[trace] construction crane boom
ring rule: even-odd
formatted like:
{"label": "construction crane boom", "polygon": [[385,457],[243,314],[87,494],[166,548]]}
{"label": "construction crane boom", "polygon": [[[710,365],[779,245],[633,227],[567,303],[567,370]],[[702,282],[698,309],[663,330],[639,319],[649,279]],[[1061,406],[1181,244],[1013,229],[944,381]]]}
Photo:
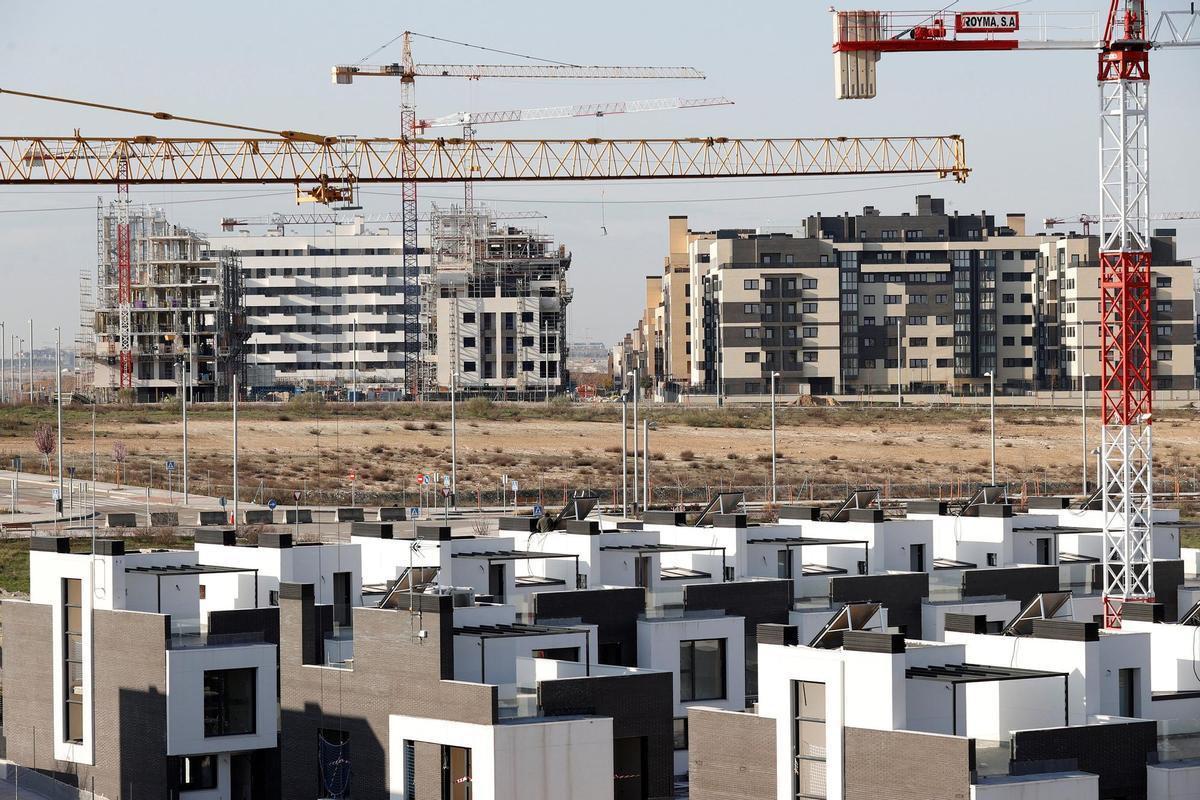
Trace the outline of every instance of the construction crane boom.
{"label": "construction crane boom", "polygon": [[[1085,213],[1066,217],[1048,217],[1043,220],[1045,227],[1052,228],[1058,225],[1079,224],[1083,226],[1085,235],[1089,233],[1091,225],[1100,223],[1103,218],[1094,214]],[[1200,219],[1200,211],[1176,211],[1174,212],[1151,213],[1148,218],[1152,221],[1168,221]],[[1103,221],[1115,221],[1117,217],[1110,215],[1106,215]]]}
{"label": "construction crane boom", "polygon": [[699,108],[733,104],[732,100],[725,97],[703,98],[680,98],[676,97],[629,101],[558,106],[513,110],[478,112],[461,112],[418,122],[418,128],[428,128],[458,126],[580,117],[597,117],[629,113],[677,109]]}
{"label": "construction crane boom", "polygon": [[[279,139],[239,139],[131,137],[0,137],[0,184],[217,184],[240,183],[313,185],[308,193],[316,200],[323,189],[369,183],[448,183],[470,179],[483,182],[772,177],[812,175],[931,174],[965,180],[969,172],[963,138],[957,135],[908,137],[851,137],[756,139],[706,138],[662,139],[463,140],[459,139],[343,139],[331,144]],[[406,172],[401,164],[405,145],[411,145],[413,168]]]}
{"label": "construction crane boom", "polygon": [[493,78],[505,79],[520,78],[555,79],[704,79],[704,73],[691,67],[593,66],[561,65],[477,65],[455,64],[415,64],[406,69],[402,62],[383,65],[336,65],[331,69],[333,82],[337,84],[347,84],[360,77],[454,77],[470,79]]}
{"label": "construction crane boom", "polygon": [[[239,227],[316,224],[348,224],[356,222],[370,224],[403,222],[403,212],[389,212],[389,213],[366,215],[346,215],[334,213],[292,214],[273,213],[267,216],[247,217],[223,217],[220,224],[223,230],[230,231]],[[498,220],[527,219],[546,219],[546,214],[536,211],[512,211],[489,214],[490,218]],[[432,215],[421,215],[419,221],[428,222],[432,219]]]}

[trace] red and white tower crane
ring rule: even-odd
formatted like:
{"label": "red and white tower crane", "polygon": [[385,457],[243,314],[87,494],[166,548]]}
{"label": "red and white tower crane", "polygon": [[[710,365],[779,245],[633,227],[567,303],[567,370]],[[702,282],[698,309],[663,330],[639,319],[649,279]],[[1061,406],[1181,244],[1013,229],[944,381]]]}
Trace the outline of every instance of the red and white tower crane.
{"label": "red and white tower crane", "polygon": [[1105,625],[1118,628],[1124,603],[1153,601],[1152,558],[1152,307],[1148,123],[1149,53],[1159,47],[1200,45],[1200,17],[1195,10],[1163,13],[1151,30],[1144,0],[1111,0],[1099,38],[1091,41],[1055,41],[1045,36],[1052,24],[1034,23],[1034,37],[1019,37],[1023,15],[1016,11],[915,13],[866,11],[835,12],[835,60],[838,97],[859,100],[876,95],[875,66],[883,52],[995,51],[1025,49],[1098,49],[1098,80],[1100,88],[1100,314],[1102,422],[1103,584]]}

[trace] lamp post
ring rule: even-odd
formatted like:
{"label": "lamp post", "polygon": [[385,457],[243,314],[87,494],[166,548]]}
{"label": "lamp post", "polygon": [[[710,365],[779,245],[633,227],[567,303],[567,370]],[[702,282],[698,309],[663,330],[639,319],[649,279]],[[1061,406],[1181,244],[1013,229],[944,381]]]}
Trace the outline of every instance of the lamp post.
{"label": "lamp post", "polygon": [[232,383],[232,413],[233,435],[232,470],[233,518],[233,526],[236,532],[239,506],[238,469],[238,377],[235,371]]}
{"label": "lamp post", "polygon": [[7,358],[7,349],[6,326],[4,322],[0,320],[0,402],[8,401]]}
{"label": "lamp post", "polygon": [[639,490],[639,469],[638,460],[639,456],[638,441],[638,397],[639,389],[638,380],[639,370],[637,368],[626,374],[632,378],[631,391],[633,397],[633,416],[632,420],[633,426],[632,454],[633,464],[633,499],[632,506],[635,514],[638,506]]}
{"label": "lamp post", "polygon": [[29,379],[30,385],[29,390],[30,402],[31,406],[34,402],[34,350],[33,321],[31,318],[29,321]]}
{"label": "lamp post", "polygon": [[63,502],[63,447],[62,414],[61,360],[61,327],[56,327],[56,380],[55,384],[56,390],[56,407],[57,441],[56,447],[57,457],[57,479],[59,495],[59,504]]}
{"label": "lamp post", "polygon": [[903,328],[904,318],[897,317],[897,332],[897,408],[902,408],[903,402],[903,360],[904,362]]}
{"label": "lamp post", "polygon": [[1089,376],[1086,372],[1082,374],[1081,389],[1081,418],[1082,456],[1081,462],[1082,474],[1082,492],[1086,497],[1088,490],[1088,459],[1087,436],[1087,392],[1086,381]]}
{"label": "lamp post", "polygon": [[622,517],[628,517],[628,498],[627,447],[628,443],[627,422],[627,415],[628,401],[626,397],[622,397],[622,403],[621,428],[622,432],[621,455],[622,477]]}
{"label": "lamp post", "polygon": [[995,432],[996,434],[995,421],[995,376],[994,371],[988,371],[984,373],[989,379],[990,411],[990,426],[991,484],[996,486],[996,452],[995,447],[996,443]]}
{"label": "lamp post", "polygon": [[187,408],[188,404],[188,376],[190,372],[190,356],[188,362],[182,362],[180,377],[180,393],[182,414],[183,436],[183,503],[186,507],[189,502],[188,426]]}
{"label": "lamp post", "polygon": [[771,391],[770,400],[771,446],[771,501],[773,505],[777,502],[777,459],[776,412],[776,380],[780,377],[780,373],[772,371],[770,375],[770,387]]}
{"label": "lamp post", "polygon": [[352,322],[352,386],[351,401],[352,405],[356,405],[357,389],[357,378],[358,374],[357,367],[357,333],[358,323],[356,317]]}
{"label": "lamp post", "polygon": [[450,400],[451,422],[451,494],[456,500],[457,482],[457,444],[456,421],[456,387],[457,361],[450,371]]}

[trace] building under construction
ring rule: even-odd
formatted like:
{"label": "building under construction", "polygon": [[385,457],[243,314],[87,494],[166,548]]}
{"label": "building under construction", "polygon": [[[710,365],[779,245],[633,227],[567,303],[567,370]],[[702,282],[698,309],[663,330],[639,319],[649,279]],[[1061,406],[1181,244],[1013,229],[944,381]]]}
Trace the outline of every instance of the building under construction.
{"label": "building under construction", "polygon": [[[243,278],[237,254],[230,250],[207,252],[208,242],[202,234],[169,222],[161,208],[131,207],[128,212],[131,277],[130,341],[133,362],[132,389],[135,402],[155,402],[178,394],[186,379],[190,397],[197,401],[228,400],[234,377],[243,374],[245,330]],[[94,298],[88,290],[87,281],[81,281],[81,315],[91,319],[90,329],[85,324],[81,339],[94,345],[83,350],[92,359],[91,384],[100,399],[116,399],[120,386],[121,315],[119,301],[118,238],[118,207],[113,203],[98,208],[98,260]]]}
{"label": "building under construction", "polygon": [[432,259],[429,271],[421,276],[421,328],[426,392],[445,393],[453,381],[460,392],[511,398],[539,397],[562,391],[569,379],[564,368],[567,355],[567,308],[572,298],[565,279],[572,255],[550,237],[513,226],[499,226],[487,211],[464,212],[456,206],[444,211],[435,207],[431,222]]}

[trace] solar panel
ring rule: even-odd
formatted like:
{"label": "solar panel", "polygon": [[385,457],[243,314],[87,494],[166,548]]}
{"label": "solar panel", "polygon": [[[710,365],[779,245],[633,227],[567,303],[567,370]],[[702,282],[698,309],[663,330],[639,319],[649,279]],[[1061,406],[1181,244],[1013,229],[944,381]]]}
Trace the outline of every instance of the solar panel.
{"label": "solar panel", "polygon": [[831,514],[828,519],[835,522],[845,522],[849,517],[849,511],[853,509],[863,509],[872,507],[878,500],[880,495],[880,489],[855,489],[836,511]]}
{"label": "solar panel", "polygon": [[1015,617],[1008,623],[1002,631],[1002,635],[1017,636],[1029,636],[1032,632],[1032,624],[1034,620],[1071,619],[1073,615],[1072,609],[1068,607],[1072,598],[1071,592],[1049,592],[1039,594]]}
{"label": "solar panel", "polygon": [[835,649],[842,646],[843,634],[847,631],[876,629],[881,628],[881,624],[873,624],[881,607],[880,603],[868,602],[844,604],[810,642],[809,647],[825,649]]}

